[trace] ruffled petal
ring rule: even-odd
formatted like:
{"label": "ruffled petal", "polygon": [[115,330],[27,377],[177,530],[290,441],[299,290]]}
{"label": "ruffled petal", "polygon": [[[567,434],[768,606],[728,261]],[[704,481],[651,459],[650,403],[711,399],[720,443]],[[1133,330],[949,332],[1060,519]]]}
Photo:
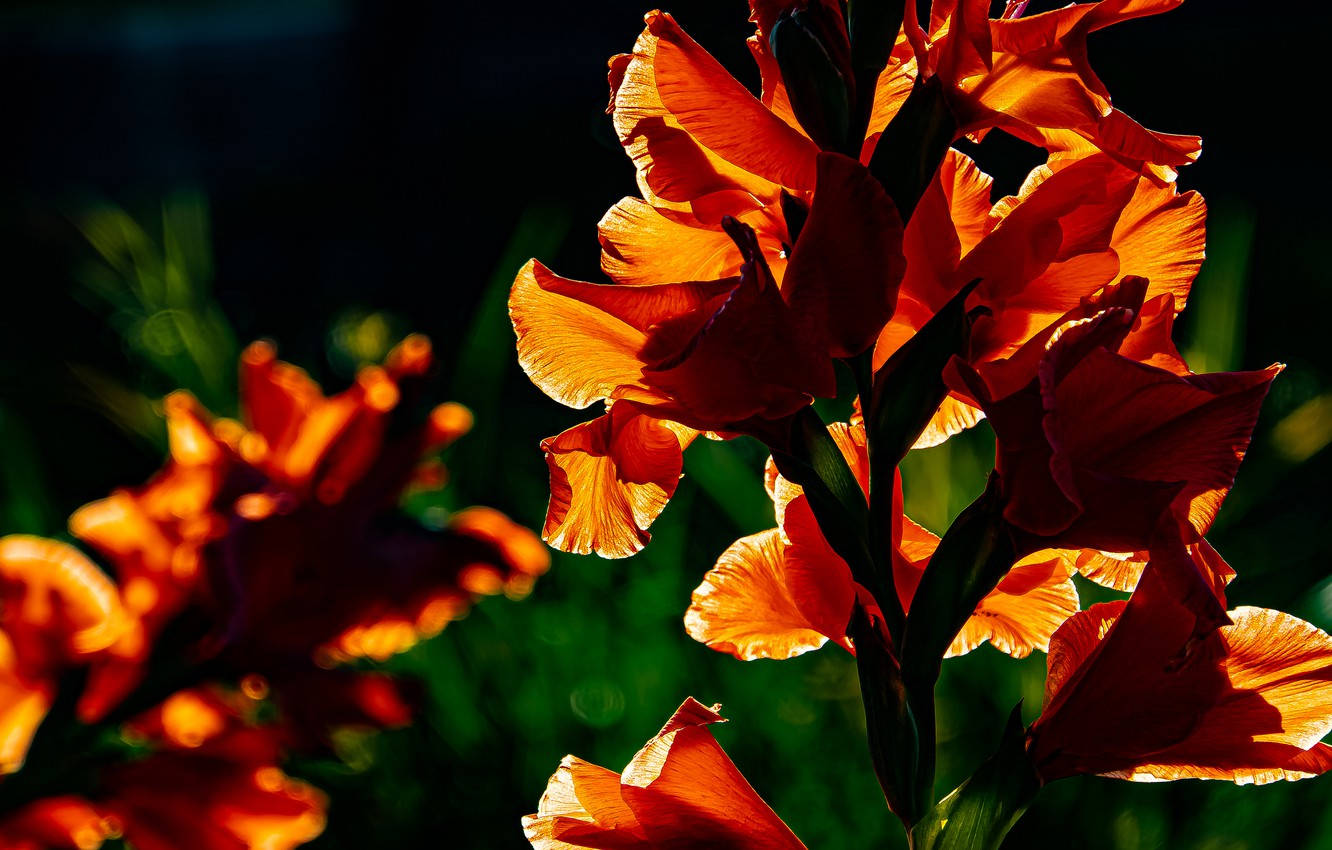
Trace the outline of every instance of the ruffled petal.
{"label": "ruffled petal", "polygon": [[[820,647],[829,639],[805,617],[789,583],[787,549],[778,528],[739,539],[724,552],[693,593],[692,602],[685,615],[686,632],[697,641],[743,660],[762,658],[789,658]],[[844,611],[850,612],[849,600]]]}
{"label": "ruffled petal", "polygon": [[619,401],[603,416],[542,442],[550,472],[551,496],[542,538],[557,549],[582,554],[594,552],[604,557],[626,557],[640,550],[650,537],[647,531],[675,491],[682,473],[683,449],[693,438],[695,432],[653,417],[631,402]]}
{"label": "ruffled petal", "polygon": [[912,449],[930,448],[944,443],[951,437],[977,424],[986,417],[983,411],[950,395],[942,403],[913,445]]}
{"label": "ruffled petal", "polygon": [[988,640],[996,649],[1015,658],[1024,658],[1034,650],[1047,651],[1052,635],[1067,619],[1078,611],[1079,599],[1071,578],[1072,570],[1063,558],[1047,551],[1026,558],[1019,562],[980,603],[948,649],[946,657],[962,655]]}
{"label": "ruffled petal", "polygon": [[619,774],[570,755],[564,758],[540,799],[537,813],[525,816],[522,821],[525,835],[535,850],[576,850],[580,848],[621,848],[646,846],[646,839],[631,810],[621,796]]}
{"label": "ruffled petal", "polygon": [[1291,615],[1265,609],[1241,608],[1230,613],[1232,624],[1200,637],[1195,634],[1192,612],[1176,598],[1157,571],[1154,557],[1130,602],[1095,607],[1070,619],[1052,638],[1046,709],[1031,731],[1030,751],[1039,772],[1048,780],[1075,773],[1095,773],[1138,779],[1213,778],[1245,783],[1300,778],[1326,770],[1332,763],[1320,741],[1332,728],[1332,637]]}
{"label": "ruffled petal", "polygon": [[[1181,486],[1174,507],[1199,535],[1205,533],[1229,489],[1247,447],[1263,399],[1280,366],[1260,371],[1180,377],[1097,348],[1079,361],[1064,378],[1045,392],[1050,399],[1044,427],[1054,448],[1053,467],[1066,466],[1083,474]],[[1095,486],[1087,486],[1084,491],[1092,495]]]}
{"label": "ruffled petal", "polygon": [[[624,198],[609,210],[597,226],[602,247],[602,269],[611,278],[622,285],[641,285],[686,280],[710,280],[738,275],[742,257],[731,238],[719,227],[706,225],[691,215],[657,208],[635,198]],[[765,246],[765,253],[777,254],[782,249],[779,244]]]}
{"label": "ruffled petal", "polygon": [[698,143],[745,171],[792,190],[814,189],[816,144],[772,113],[677,25],[671,15],[654,11],[646,16],[647,27],[640,45],[650,36],[655,39],[652,63],[657,94],[663,106]]}
{"label": "ruffled petal", "polygon": [[1134,194],[1120,214],[1110,244],[1120,261],[1120,274],[1144,277],[1150,282],[1147,294],[1148,299],[1166,293],[1172,294],[1175,313],[1183,310],[1193,283],[1204,259],[1206,207],[1203,197],[1196,192],[1178,193],[1173,183],[1160,187],[1147,179],[1138,180]]}
{"label": "ruffled petal", "polygon": [[548,784],[537,813],[523,818],[524,832],[537,850],[569,850],[573,848],[623,848],[706,847],[721,850],[804,850],[804,846],[748,784],[705,727],[722,720],[718,706],[707,708],[690,697],[619,775],[571,756],[566,757]]}
{"label": "ruffled petal", "polygon": [[586,283],[557,277],[534,259],[519,272],[510,294],[509,311],[517,336],[519,362],[535,384],[558,402],[579,409],[611,396],[618,387],[640,385],[643,364],[638,355],[647,338],[647,328],[666,319],[695,312],[710,300],[729,291],[734,281],[711,284],[670,284],[626,287]]}

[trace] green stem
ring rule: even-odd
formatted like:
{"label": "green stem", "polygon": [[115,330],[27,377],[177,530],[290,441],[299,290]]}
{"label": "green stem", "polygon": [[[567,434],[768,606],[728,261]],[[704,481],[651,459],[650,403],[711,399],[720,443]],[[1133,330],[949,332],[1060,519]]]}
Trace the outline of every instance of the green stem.
{"label": "green stem", "polygon": [[[897,458],[886,466],[884,453],[876,449],[876,442],[867,428],[867,449],[869,464],[869,507],[867,541],[878,572],[883,577],[881,586],[874,590],[875,599],[882,611],[894,644],[901,644],[906,614],[896,589],[893,567],[893,545],[892,534],[895,491],[894,481]],[[863,416],[867,410],[872,409],[874,381],[873,364],[873,348],[848,361],[855,377]]]}
{"label": "green stem", "polygon": [[849,633],[855,644],[862,702],[866,718],[868,745],[875,772],[889,806],[908,829],[922,816],[930,801],[919,796],[915,778],[919,771],[920,739],[898,663],[888,638],[875,628],[868,614],[857,605]]}
{"label": "green stem", "polygon": [[1006,729],[996,752],[980,766],[970,778],[937,804],[909,833],[909,845],[914,850],[999,850],[1006,835],[1039,793],[1042,784],[1025,751],[1025,734],[1021,721],[1020,702],[1010,715]]}
{"label": "green stem", "polygon": [[1018,558],[1018,549],[1002,516],[1003,504],[997,475],[992,475],[985,492],[957,517],[939,543],[923,575],[912,602],[900,656],[909,705],[916,722],[921,744],[920,768],[916,782],[921,795],[931,795],[933,786],[935,723],[934,688],[940,673],[945,652],[981,600],[996,586]]}

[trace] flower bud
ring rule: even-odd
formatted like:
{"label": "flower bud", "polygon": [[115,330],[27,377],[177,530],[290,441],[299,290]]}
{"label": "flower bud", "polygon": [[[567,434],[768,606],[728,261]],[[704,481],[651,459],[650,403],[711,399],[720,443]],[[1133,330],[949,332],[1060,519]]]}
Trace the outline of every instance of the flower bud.
{"label": "flower bud", "polygon": [[806,132],[822,149],[843,152],[847,149],[852,104],[854,100],[854,83],[849,64],[849,45],[839,13],[829,11],[823,6],[813,5],[807,9],[784,13],[773,27],[769,39],[772,52],[779,66],[793,111]]}

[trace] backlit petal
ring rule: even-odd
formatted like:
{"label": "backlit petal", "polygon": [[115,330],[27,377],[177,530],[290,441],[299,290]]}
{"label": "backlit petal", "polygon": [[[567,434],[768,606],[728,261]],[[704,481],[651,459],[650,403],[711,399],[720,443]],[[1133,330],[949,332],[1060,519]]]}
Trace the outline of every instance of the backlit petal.
{"label": "backlit petal", "polygon": [[685,615],[686,630],[695,640],[744,660],[759,658],[789,658],[820,647],[829,639],[814,627],[802,612],[788,583],[787,547],[777,528],[739,539],[724,552],[693,594],[692,602]]}
{"label": "backlit petal", "polygon": [[625,557],[639,551],[650,537],[646,530],[666,506],[680,479],[683,461],[682,450],[694,437],[694,432],[652,417],[631,402],[620,401],[601,417],[570,429],[542,443],[550,473],[551,497],[542,537],[557,549],[583,554],[595,552],[605,557]]}
{"label": "backlit petal", "polygon": [[1047,551],[1026,558],[1019,562],[980,603],[948,649],[947,657],[964,654],[987,640],[998,650],[1016,658],[1026,657],[1034,650],[1047,651],[1052,634],[1071,616],[1078,611],[1079,599],[1071,578],[1071,569],[1063,558]]}

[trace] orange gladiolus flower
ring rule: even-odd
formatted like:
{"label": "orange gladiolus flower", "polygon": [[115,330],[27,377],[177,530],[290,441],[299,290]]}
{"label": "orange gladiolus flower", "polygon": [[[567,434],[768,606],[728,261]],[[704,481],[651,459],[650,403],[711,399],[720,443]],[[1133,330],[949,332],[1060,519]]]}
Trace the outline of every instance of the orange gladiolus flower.
{"label": "orange gladiolus flower", "polygon": [[76,549],[64,543],[26,535],[0,537],[0,773],[11,773],[21,768],[33,737],[54,699],[58,679],[67,667],[90,663],[128,635],[140,641],[135,622],[123,611],[115,585]]}
{"label": "orange gladiolus flower", "polygon": [[1126,602],[1101,603],[1071,618],[1052,638],[1044,711],[1029,733],[1028,751],[1039,774],[1047,781],[1074,774],[1091,773],[1136,780],[1227,779],[1241,784],[1305,778],[1332,769],[1332,748],[1319,742],[1332,728],[1332,637],[1295,617],[1273,610],[1245,607],[1230,612],[1231,623],[1200,639],[1194,638],[1193,614],[1170,590],[1156,560],[1148,564],[1135,594]]}
{"label": "orange gladiolus flower", "polygon": [[[476,507],[458,512],[443,529],[430,530],[394,520],[401,492],[417,483],[422,456],[451,442],[470,428],[471,414],[455,403],[437,406],[422,424],[408,421],[433,361],[428,340],[413,335],[390,353],[383,367],[363,368],[351,388],[327,398],[303,371],[277,360],[271,345],[257,343],[246,350],[241,362],[243,423],[210,419],[187,394],[174,394],[166,403],[172,453],[167,468],[141,491],[122,491],[80,510],[71,518],[71,530],[105,554],[121,573],[123,603],[154,633],[189,604],[210,614],[217,628],[202,650],[223,655],[242,672],[259,671],[279,680],[311,667],[364,657],[384,660],[461,617],[476,596],[504,592],[521,596],[548,566],[550,556],[533,534],[495,511]],[[87,716],[98,717],[136,683],[147,649],[142,647],[93,671]]]}
{"label": "orange gladiolus flower", "polygon": [[716,705],[709,709],[691,698],[686,700],[662,729],[635,755],[621,775],[572,756],[565,756],[542,797],[536,814],[523,818],[524,831],[535,850],[574,850],[578,848],[634,847],[650,848],[703,847],[719,850],[803,850],[803,845],[746,781],[706,727],[723,720]]}
{"label": "orange gladiolus flower", "polygon": [[[1046,338],[1059,323],[1092,315],[1087,306],[1106,300],[1096,293],[1120,280],[1143,278],[1141,297],[1123,296],[1127,306],[1141,308],[1142,324],[1153,332],[1135,350],[1135,358],[1181,372],[1188,371],[1169,340],[1173,319],[1183,308],[1204,255],[1206,208],[1197,192],[1179,194],[1173,184],[1159,185],[1099,154],[1074,161],[1053,161],[1032,171],[1018,195],[989,204],[991,180],[963,155],[950,150],[908,224],[904,244],[907,266],[895,315],[879,338],[874,358],[877,369],[969,281],[981,280],[967,304],[990,311],[974,323],[967,360],[977,365],[1011,358],[1036,337]],[[975,399],[956,388],[916,446],[934,446],[982,418]],[[1035,374],[1031,348],[1024,359],[1031,371],[1019,380],[1023,384]]]}
{"label": "orange gladiolus flower", "polygon": [[[1182,374],[1134,360],[1137,343],[1131,333],[1143,323],[1143,314],[1127,306],[1113,306],[1089,317],[1067,321],[1050,332],[1036,365],[1037,375],[1019,388],[999,363],[982,372],[956,358],[950,363],[951,380],[978,400],[995,428],[1005,519],[1023,538],[1024,548],[1073,547],[1128,554],[1158,547],[1173,547],[1167,573],[1176,590],[1196,609],[1204,626],[1224,622],[1224,581],[1230,569],[1199,546],[1187,554],[1183,546],[1201,541],[1232,484],[1269,385],[1280,369],[1205,375]],[[1011,360],[1031,358],[1036,342]]]}
{"label": "orange gladiolus flower", "polygon": [[1029,142],[1055,150],[1085,148],[1089,143],[1137,169],[1145,167],[1160,179],[1173,179],[1174,169],[1196,159],[1202,146],[1199,137],[1164,134],[1147,130],[1111,105],[1109,93],[1089,65],[1086,42],[1090,33],[1132,18],[1161,13],[1179,5],[1183,0],[1109,0],[1078,4],[1023,18],[1026,2],[1010,2],[1000,19],[989,19],[989,0],[933,0],[927,31],[917,22],[915,6],[907,3],[904,30],[914,49],[921,80],[937,79],[959,126],[959,134],[980,134],[995,126]]}
{"label": "orange gladiolus flower", "polygon": [[[853,580],[850,568],[826,541],[801,490],[769,469],[769,489],[776,505],[779,527],[738,540],[723,554],[695,592],[685,617],[686,629],[694,639],[744,660],[759,658],[787,658],[822,646],[828,639],[854,652],[846,633],[858,592],[873,604]],[[1078,607],[1078,596],[1071,580],[1073,570],[1067,557],[1048,551],[1035,553],[1018,562],[994,590],[983,599],[948,649],[948,656],[964,654],[988,640],[1000,651],[1021,658],[1035,649],[1045,650],[1051,635]],[[908,610],[918,584],[939,539],[899,512],[893,532],[895,586],[904,610]],[[863,425],[831,425],[830,430],[864,489],[868,489],[868,459]],[[902,504],[899,477],[896,505]]]}
{"label": "orange gladiolus flower", "polygon": [[[559,278],[534,260],[519,273],[509,302],[522,365],[537,386],[559,402],[580,409],[602,400],[615,411],[543,442],[553,484],[544,538],[566,551],[624,558],[643,548],[648,528],[670,498],[680,477],[682,451],[700,430],[718,434],[780,432],[784,418],[836,389],[831,358],[855,355],[871,345],[892,313],[902,268],[900,220],[882,187],[857,160],[819,150],[794,118],[767,39],[780,8],[755,3],[756,36],[750,42],[765,81],[761,100],[746,91],[666,14],[651,12],[633,53],[612,59],[610,111],[617,131],[637,170],[644,201],[626,198],[609,211],[600,226],[604,270],[619,286],[595,285]],[[910,89],[910,51],[905,48],[879,80],[863,159]],[[829,3],[826,10],[841,28],[840,11]]]}

